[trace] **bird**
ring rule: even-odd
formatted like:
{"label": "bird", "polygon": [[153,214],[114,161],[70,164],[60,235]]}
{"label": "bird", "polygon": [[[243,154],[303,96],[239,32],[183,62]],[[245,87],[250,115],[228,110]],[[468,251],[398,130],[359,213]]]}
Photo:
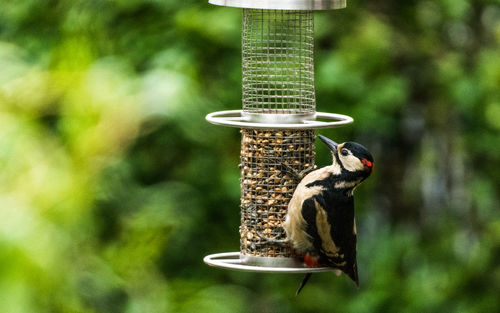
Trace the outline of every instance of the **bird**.
{"label": "bird", "polygon": [[[283,227],[296,256],[302,260],[307,267],[334,267],[340,276],[340,270],[353,280],[359,288],[359,282],[356,255],[356,249],[357,235],[355,218],[353,193],[355,188],[373,173],[374,159],[368,150],[361,144],[354,142],[347,142],[339,144],[324,136],[317,135],[331,151],[333,160],[331,165],[312,171],[304,176],[296,188],[289,203]],[[308,273],[304,278],[296,294],[298,295],[309,279],[312,273]]]}

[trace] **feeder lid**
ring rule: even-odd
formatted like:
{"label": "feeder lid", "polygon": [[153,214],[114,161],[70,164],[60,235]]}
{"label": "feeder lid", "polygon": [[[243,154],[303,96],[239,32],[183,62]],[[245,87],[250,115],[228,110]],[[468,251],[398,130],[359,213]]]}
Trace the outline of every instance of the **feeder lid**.
{"label": "feeder lid", "polygon": [[346,7],[346,0],[209,0],[209,3],[216,5],[241,8],[256,9],[290,10],[326,10],[341,9]]}

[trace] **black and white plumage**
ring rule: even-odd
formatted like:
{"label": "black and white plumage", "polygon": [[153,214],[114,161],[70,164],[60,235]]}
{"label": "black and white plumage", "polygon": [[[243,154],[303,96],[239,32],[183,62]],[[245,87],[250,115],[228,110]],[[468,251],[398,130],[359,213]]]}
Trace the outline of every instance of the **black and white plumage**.
{"label": "black and white plumage", "polygon": [[[349,142],[339,144],[319,134],[320,139],[332,150],[333,164],[311,172],[303,178],[297,187],[288,206],[288,210],[286,220],[283,226],[292,245],[297,255],[303,258],[307,266],[324,266],[337,268],[349,276],[359,286],[356,256],[356,232],[353,190],[372,173],[373,165],[373,158],[366,148],[357,143]],[[299,291],[308,280],[310,273],[304,280]]]}

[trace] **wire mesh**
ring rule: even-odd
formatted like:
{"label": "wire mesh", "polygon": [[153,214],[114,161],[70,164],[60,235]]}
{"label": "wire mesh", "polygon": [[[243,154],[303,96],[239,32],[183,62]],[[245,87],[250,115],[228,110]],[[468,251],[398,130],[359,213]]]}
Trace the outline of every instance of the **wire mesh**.
{"label": "wire mesh", "polygon": [[244,9],[243,14],[242,46],[243,98],[243,111],[254,113],[286,114],[315,113],[314,67],[313,63],[314,23],[312,11],[266,10]]}
{"label": "wire mesh", "polygon": [[310,169],[314,166],[314,130],[265,130],[243,129],[241,147],[241,208],[240,249],[241,253],[251,256],[268,257],[292,257],[291,249],[288,245],[276,244],[266,239],[282,240],[287,237],[282,226],[285,219],[288,204],[298,183],[291,173],[287,173],[284,169],[283,163],[297,173]]}

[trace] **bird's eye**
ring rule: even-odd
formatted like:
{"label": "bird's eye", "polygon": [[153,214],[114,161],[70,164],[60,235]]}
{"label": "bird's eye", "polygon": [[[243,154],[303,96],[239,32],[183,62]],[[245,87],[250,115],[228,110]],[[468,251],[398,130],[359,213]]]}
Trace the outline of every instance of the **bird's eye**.
{"label": "bird's eye", "polygon": [[347,156],[349,154],[348,150],[344,148],[344,149],[341,150],[341,154],[344,156]]}

